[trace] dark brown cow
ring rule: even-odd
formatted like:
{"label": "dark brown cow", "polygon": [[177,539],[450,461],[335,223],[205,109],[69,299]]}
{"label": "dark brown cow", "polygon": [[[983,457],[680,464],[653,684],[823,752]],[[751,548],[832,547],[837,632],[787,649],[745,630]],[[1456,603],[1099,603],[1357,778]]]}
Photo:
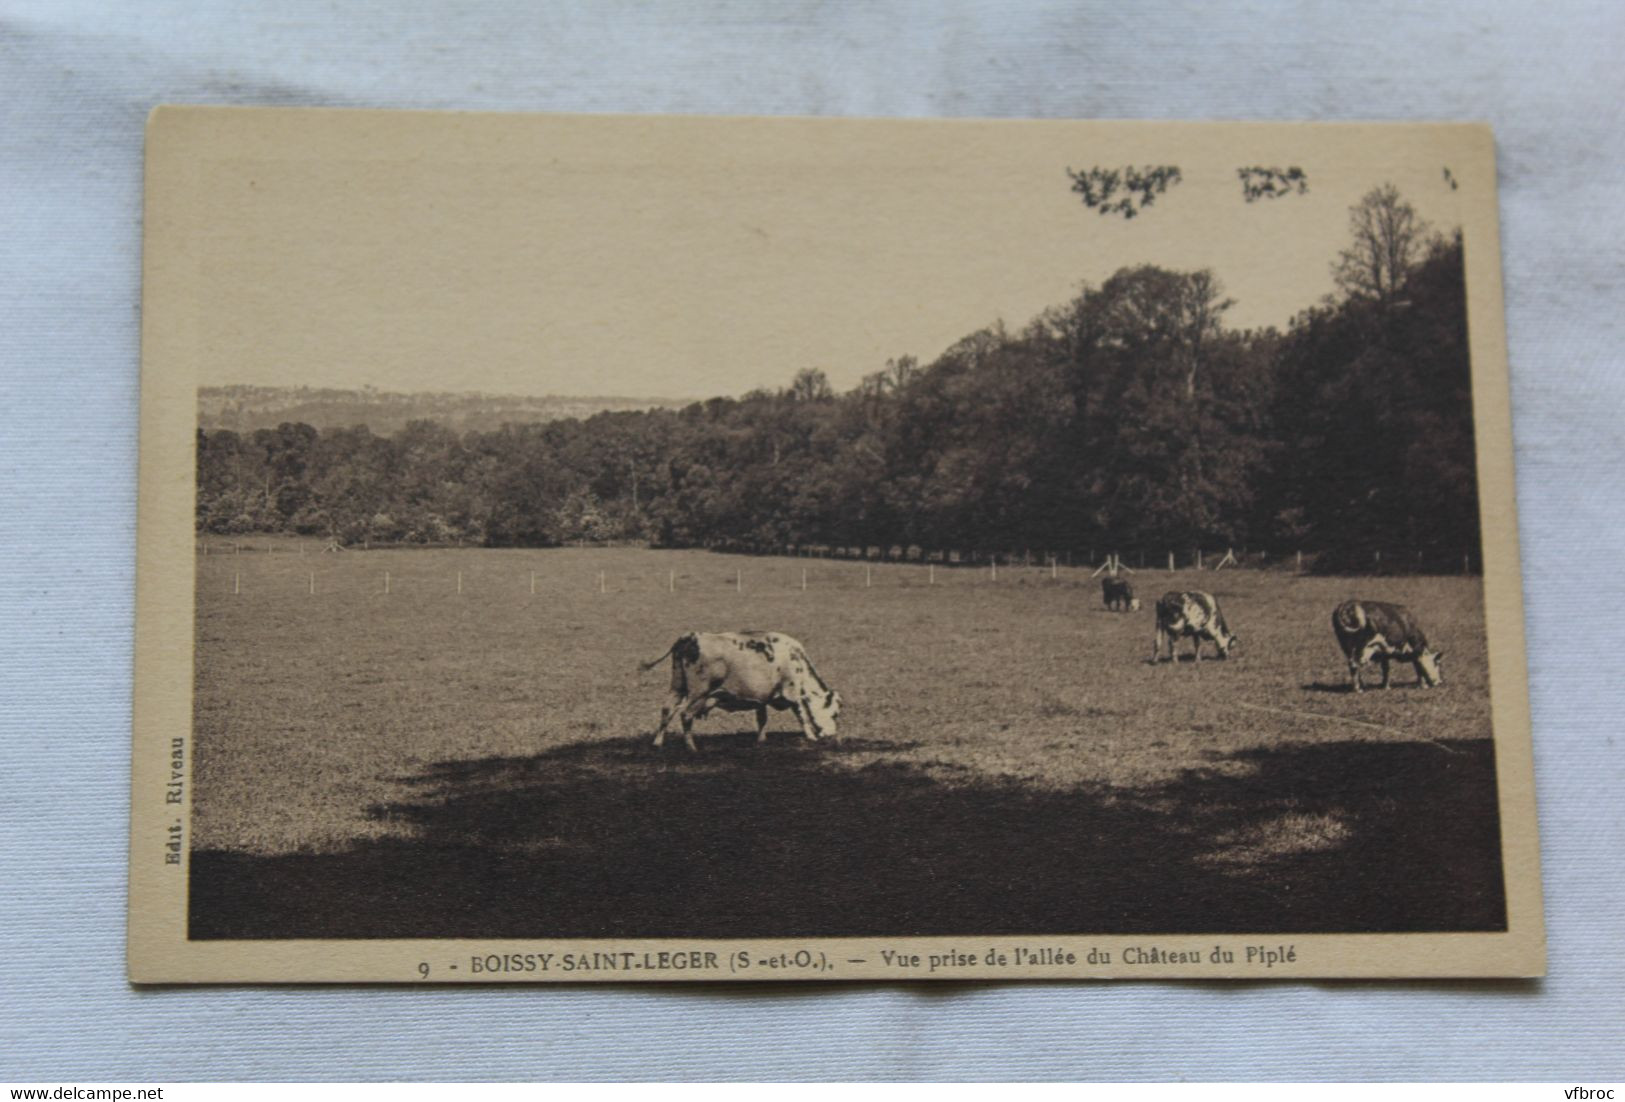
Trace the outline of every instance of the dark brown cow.
{"label": "dark brown cow", "polygon": [[695,750],[691,724],[713,709],[756,712],[758,744],[765,740],[769,708],[794,711],[809,741],[828,735],[838,739],[837,724],[842,698],[821,679],[798,641],[781,633],[752,631],[733,633],[689,633],[676,640],[666,653],[641,666],[650,670],[668,655],[672,658],[671,699],[663,708],[652,745],[660,747],[672,716],[679,717],[688,749]]}
{"label": "dark brown cow", "polygon": [[1203,641],[1212,641],[1220,658],[1226,658],[1239,642],[1238,637],[1230,632],[1214,596],[1202,591],[1170,591],[1159,600],[1156,610],[1156,630],[1151,661],[1158,662],[1165,643],[1170,662],[1174,660],[1175,640],[1189,636],[1193,642],[1193,660],[1199,662]]}
{"label": "dark brown cow", "polygon": [[1339,605],[1332,614],[1332,622],[1340,647],[1348,662],[1353,691],[1363,691],[1361,669],[1375,657],[1381,664],[1383,689],[1390,688],[1390,664],[1395,659],[1411,662],[1417,673],[1417,683],[1427,689],[1443,683],[1440,664],[1443,654],[1432,650],[1418,622],[1406,607],[1383,602],[1348,600]]}
{"label": "dark brown cow", "polygon": [[1103,601],[1107,609],[1117,611],[1137,611],[1141,605],[1134,594],[1132,585],[1126,580],[1108,576],[1102,579]]}

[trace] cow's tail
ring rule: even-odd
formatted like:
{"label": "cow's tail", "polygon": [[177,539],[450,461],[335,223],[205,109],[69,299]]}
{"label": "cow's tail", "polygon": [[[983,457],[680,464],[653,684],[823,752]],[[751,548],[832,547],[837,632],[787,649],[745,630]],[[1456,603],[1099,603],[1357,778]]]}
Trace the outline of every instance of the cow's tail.
{"label": "cow's tail", "polygon": [[654,668],[671,655],[672,652],[676,647],[680,639],[671,644],[666,651],[654,659],[647,662],[639,662],[640,671],[646,672]]}

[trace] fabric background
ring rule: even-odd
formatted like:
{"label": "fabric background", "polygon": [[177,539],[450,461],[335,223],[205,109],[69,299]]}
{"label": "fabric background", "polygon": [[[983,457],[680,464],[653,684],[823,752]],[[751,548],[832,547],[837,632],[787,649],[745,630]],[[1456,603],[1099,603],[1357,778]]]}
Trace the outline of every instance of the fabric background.
{"label": "fabric background", "polygon": [[[1582,1081],[1625,1078],[1625,808],[1618,719],[1624,681],[1611,664],[1625,651],[1618,555],[1625,526],[1625,375],[1620,370],[1625,279],[1624,8],[1614,0],[1316,3],[734,3],[178,2],[118,4],[6,0],[0,3],[0,378],[4,399],[0,541],[0,1080],[790,1078],[1474,1078]],[[149,107],[162,102],[335,105],[513,110],[905,116],[1488,119],[1497,130],[1540,816],[1551,955],[1549,979],[1536,983],[1229,983],[725,988],[243,988],[132,990],[123,978],[137,414],[142,128]]]}

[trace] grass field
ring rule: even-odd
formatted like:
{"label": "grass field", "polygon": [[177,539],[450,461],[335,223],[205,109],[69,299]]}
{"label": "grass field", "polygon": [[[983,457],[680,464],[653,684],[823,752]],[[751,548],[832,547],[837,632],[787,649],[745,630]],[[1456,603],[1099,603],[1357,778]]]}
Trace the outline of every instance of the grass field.
{"label": "grass field", "polygon": [[[192,937],[686,936],[1502,929],[1504,913],[1479,578],[1328,579],[1259,572],[1142,572],[1133,578],[1146,610],[1111,614],[1084,570],[938,568],[931,586],[924,566],[864,564],[622,549],[353,551],[328,555],[262,539],[251,553],[198,558],[191,921]],[[775,713],[768,746],[755,747],[750,714],[715,714],[698,725],[699,753],[648,744],[670,673],[637,669],[687,630],[773,629],[796,636],[843,699],[842,744],[806,743],[790,713]],[[1395,689],[1352,695],[1329,623],[1330,609],[1349,595],[1409,603],[1446,656],[1444,689],[1419,691],[1409,666],[1395,666]],[[1213,591],[1242,643],[1231,661],[1149,665],[1155,596],[1182,587]]]}

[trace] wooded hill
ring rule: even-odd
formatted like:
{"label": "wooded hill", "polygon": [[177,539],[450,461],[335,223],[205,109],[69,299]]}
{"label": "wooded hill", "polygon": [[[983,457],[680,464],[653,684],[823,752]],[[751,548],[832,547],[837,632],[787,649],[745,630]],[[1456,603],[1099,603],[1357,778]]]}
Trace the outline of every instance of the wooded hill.
{"label": "wooded hill", "polygon": [[458,432],[495,430],[504,424],[587,418],[601,412],[677,407],[682,403],[652,398],[532,396],[459,392],[400,393],[367,388],[358,390],[296,386],[231,385],[199,388],[198,399],[199,426],[208,431],[226,429],[247,434],[289,423],[303,423],[320,430],[365,425],[373,432],[389,436],[416,420],[432,420]]}
{"label": "wooded hill", "polygon": [[1012,331],[999,324],[969,334],[927,365],[903,355],[838,395],[821,369],[802,369],[786,388],[662,409],[599,412],[586,418],[462,430],[440,418],[415,419],[393,432],[286,421],[250,432],[199,429],[197,525],[204,532],[287,531],[339,539],[542,546],[577,540],[648,540],[651,544],[769,551],[811,546],[975,550],[1185,549],[1199,546],[1318,551],[1323,568],[1368,567],[1376,550],[1410,568],[1461,569],[1464,554],[1479,561],[1478,501],[1460,236],[1417,238],[1367,272],[1339,272],[1340,295],[1295,317],[1286,330],[1236,331],[1223,323],[1230,304],[1213,272],[1128,267]]}

